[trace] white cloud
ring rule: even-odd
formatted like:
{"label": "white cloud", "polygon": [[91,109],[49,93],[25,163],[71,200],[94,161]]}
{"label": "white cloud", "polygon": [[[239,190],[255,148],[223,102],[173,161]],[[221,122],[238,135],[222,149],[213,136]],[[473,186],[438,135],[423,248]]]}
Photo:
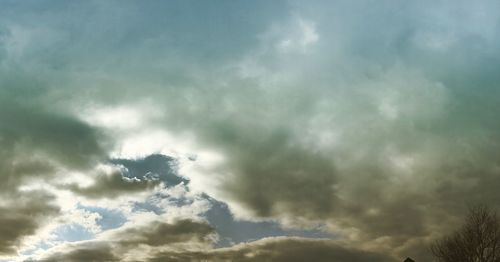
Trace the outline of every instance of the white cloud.
{"label": "white cloud", "polygon": [[282,36],[277,45],[278,51],[286,53],[289,52],[295,52],[304,53],[310,50],[308,49],[320,40],[318,32],[316,30],[316,26],[314,22],[305,20],[299,17],[293,24],[295,28],[290,31],[288,35]]}

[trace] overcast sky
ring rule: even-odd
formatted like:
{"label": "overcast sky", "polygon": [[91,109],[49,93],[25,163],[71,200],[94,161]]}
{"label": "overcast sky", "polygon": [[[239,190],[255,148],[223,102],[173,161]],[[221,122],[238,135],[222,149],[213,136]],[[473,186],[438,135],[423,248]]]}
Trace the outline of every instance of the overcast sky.
{"label": "overcast sky", "polygon": [[0,261],[228,261],[350,261],[395,262],[410,256],[419,261],[430,261],[428,244],[456,227],[468,206],[481,203],[497,207],[500,202],[500,46],[500,2],[455,0],[264,1],[228,0],[111,1],[0,0]]}

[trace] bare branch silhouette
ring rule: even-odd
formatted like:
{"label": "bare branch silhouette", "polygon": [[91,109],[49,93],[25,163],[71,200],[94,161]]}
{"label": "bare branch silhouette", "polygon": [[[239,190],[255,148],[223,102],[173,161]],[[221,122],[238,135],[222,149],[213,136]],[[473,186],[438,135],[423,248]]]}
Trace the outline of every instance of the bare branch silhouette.
{"label": "bare branch silhouette", "polygon": [[435,242],[431,247],[431,251],[439,262],[500,262],[500,219],[495,211],[485,206],[471,207],[462,227],[454,233]]}

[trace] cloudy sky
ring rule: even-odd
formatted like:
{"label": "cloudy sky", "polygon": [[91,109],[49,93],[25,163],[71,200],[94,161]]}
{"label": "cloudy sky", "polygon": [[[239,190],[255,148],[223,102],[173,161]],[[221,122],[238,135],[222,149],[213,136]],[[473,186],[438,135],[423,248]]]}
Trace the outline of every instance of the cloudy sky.
{"label": "cloudy sky", "polygon": [[0,262],[11,261],[282,261],[395,262],[409,256],[419,261],[430,261],[427,245],[456,226],[468,206],[480,203],[495,206],[500,202],[500,73],[500,2],[494,1],[438,0],[394,0],[274,1],[218,0],[124,1],[0,0]]}

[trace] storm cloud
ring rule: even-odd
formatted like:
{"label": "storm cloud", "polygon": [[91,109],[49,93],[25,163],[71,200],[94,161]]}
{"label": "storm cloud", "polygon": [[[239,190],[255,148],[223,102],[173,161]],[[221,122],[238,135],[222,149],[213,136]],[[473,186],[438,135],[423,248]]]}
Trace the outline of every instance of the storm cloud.
{"label": "storm cloud", "polygon": [[204,252],[181,252],[161,253],[148,261],[201,261],[199,260],[211,261],[306,261],[310,259],[317,261],[371,261],[383,262],[396,261],[391,258],[376,253],[366,252],[354,249],[347,248],[337,245],[334,241],[312,240],[296,238],[269,238],[258,241],[239,245],[229,248]]}
{"label": "storm cloud", "polygon": [[[40,225],[30,218],[57,216],[66,219],[81,205],[117,210],[127,219],[123,226],[149,219],[200,219],[216,200],[228,207],[226,218],[255,224],[274,223],[283,231],[321,229],[336,240],[319,240],[279,238],[256,240],[249,235],[247,243],[220,249],[204,247],[186,251],[167,250],[175,240],[154,237],[164,233],[184,235],[179,239],[211,245],[204,237],[218,231],[212,224],[188,224],[189,233],[158,221],[149,227],[119,227],[133,241],[155,250],[155,257],[140,257],[145,260],[180,260],[293,261],[290,257],[316,260],[383,261],[389,257],[414,257],[417,261],[430,259],[425,245],[457,224],[468,205],[480,203],[498,207],[500,175],[499,75],[500,5],[493,1],[335,1],[224,1],[201,3],[194,1],[149,2],[142,5],[131,1],[87,2],[40,1],[32,2],[5,1],[0,9],[0,197],[7,199],[2,209],[13,210],[5,223],[18,219],[26,225],[4,235],[4,254],[20,251],[25,236],[36,236]],[[98,227],[99,215],[91,212],[80,222],[96,236],[83,246],[48,240],[51,252],[59,246],[71,247],[58,255],[74,261],[95,255],[114,261],[127,260],[117,250],[125,248],[126,241],[104,239],[109,232]],[[48,204],[29,197],[32,190],[45,190],[53,194],[54,203]],[[26,200],[16,207],[11,204],[17,194]],[[31,258],[43,256],[44,250],[37,250]]]}
{"label": "storm cloud", "polygon": [[0,254],[4,254],[8,255],[15,254],[22,242],[23,238],[35,234],[40,227],[48,222],[49,219],[55,216],[59,213],[59,208],[52,203],[53,198],[45,192],[34,191],[34,192],[17,193],[12,195],[11,196],[16,198],[15,202],[10,200],[8,202],[0,204]]}
{"label": "storm cloud", "polygon": [[[317,261],[349,261],[358,262],[365,261],[388,262],[397,261],[390,257],[381,254],[343,247],[334,241],[324,240],[314,240],[299,238],[268,238],[253,242],[236,245],[230,248],[210,249],[192,250],[180,249],[167,251],[153,252],[145,256],[145,259],[134,261],[145,261],[149,262],[164,261],[304,261],[310,259]],[[77,246],[67,247],[70,251],[65,253],[61,252],[54,254],[50,257],[39,261],[58,261],[62,260],[75,262],[92,260],[93,261],[127,261],[126,256],[114,255],[112,248],[104,243],[90,243],[82,243]],[[137,241],[136,245],[141,243]]]}
{"label": "storm cloud", "polygon": [[[197,243],[201,243],[208,242],[207,237],[215,232],[211,226],[203,222],[199,222],[187,219],[183,219],[170,223],[158,221],[152,221],[139,226],[131,225],[127,225],[122,228],[112,230],[100,239],[73,243],[57,247],[49,251],[45,258],[40,258],[40,261],[120,261],[135,260],[133,261],[145,260],[155,248],[169,247],[176,244],[186,244],[177,247],[178,250],[186,250],[191,245],[197,246]],[[140,250],[143,246],[152,247],[153,249]],[[131,259],[129,252],[133,255]]]}

